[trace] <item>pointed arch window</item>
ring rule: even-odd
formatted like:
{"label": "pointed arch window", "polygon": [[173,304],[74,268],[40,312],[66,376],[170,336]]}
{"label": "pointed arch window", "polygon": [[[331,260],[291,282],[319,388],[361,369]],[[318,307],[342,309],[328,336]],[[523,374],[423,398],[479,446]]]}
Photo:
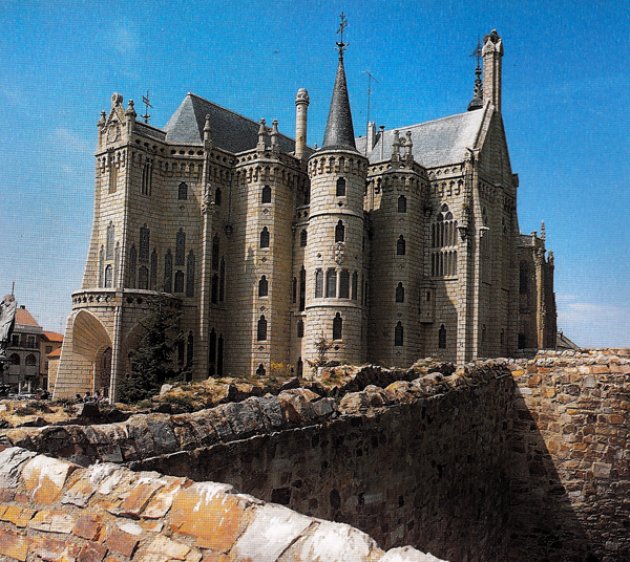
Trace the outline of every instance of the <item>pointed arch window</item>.
{"label": "pointed arch window", "polygon": [[400,256],[405,255],[406,251],[406,243],[404,238],[403,235],[400,235],[397,241],[396,250],[396,254]]}
{"label": "pointed arch window", "polygon": [[352,279],[352,300],[357,300],[358,296],[358,273],[356,270],[353,274]]}
{"label": "pointed arch window", "polygon": [[117,169],[116,165],[112,161],[109,168],[109,176],[108,191],[110,194],[116,192],[117,188]]}
{"label": "pointed arch window", "polygon": [[405,298],[405,291],[402,282],[399,282],[396,288],[396,302],[399,303],[403,303]]}
{"label": "pointed arch window", "polygon": [[188,198],[188,187],[186,183],[185,182],[181,182],[178,187],[178,200],[187,200]]}
{"label": "pointed arch window", "polygon": [[299,296],[299,310],[302,311],[305,309],[306,282],[306,271],[303,265],[300,271],[299,288],[300,293]]}
{"label": "pointed arch window", "polygon": [[260,248],[269,248],[270,244],[270,235],[268,227],[264,227],[261,232],[260,235]]}
{"label": "pointed arch window", "polygon": [[304,334],[304,324],[303,320],[299,319],[297,322],[296,330],[297,332],[297,337],[299,338],[303,338]]}
{"label": "pointed arch window", "polygon": [[149,159],[144,164],[142,176],[141,193],[144,195],[151,195],[152,179],[152,163]]}
{"label": "pointed arch window", "polygon": [[139,261],[149,261],[150,231],[145,223],[140,229],[139,236]]}
{"label": "pointed arch window", "polygon": [[182,228],[180,228],[176,235],[175,265],[185,265],[185,256],[186,236]]}
{"label": "pointed arch window", "polygon": [[268,282],[267,278],[264,274],[260,279],[258,285],[258,296],[261,297],[267,297],[268,295]]}
{"label": "pointed arch window", "polygon": [[215,191],[215,205],[220,206],[222,202],[222,192],[220,188],[221,187],[217,187]]}
{"label": "pointed arch window", "polygon": [[147,267],[143,265],[139,267],[138,274],[138,288],[145,290],[149,288],[149,271]]}
{"label": "pointed arch window", "polygon": [[105,259],[110,260],[114,258],[115,236],[115,227],[111,221],[110,222],[107,228],[106,236],[106,240]]}
{"label": "pointed arch window", "polygon": [[151,290],[155,290],[157,285],[158,263],[158,258],[156,250],[154,249],[151,255],[150,262],[150,270],[149,287]]}
{"label": "pointed arch window", "polygon": [[127,287],[132,288],[136,288],[136,277],[137,255],[135,245],[132,245],[129,252],[128,277],[127,283]]}
{"label": "pointed arch window", "polygon": [[447,339],[447,333],[444,324],[442,324],[439,329],[438,336],[438,347],[441,349],[446,349]]}
{"label": "pointed arch window", "polygon": [[349,270],[343,269],[340,273],[339,294],[339,298],[344,298],[348,299],[350,296],[350,279]]}
{"label": "pointed arch window", "polygon": [[346,194],[346,181],[344,177],[340,177],[337,179],[336,186],[336,196],[345,196]]}
{"label": "pointed arch window", "polygon": [[268,323],[263,314],[258,321],[257,326],[257,341],[267,341],[267,331]]}
{"label": "pointed arch window", "polygon": [[165,255],[164,260],[164,292],[172,292],[172,272],[173,264],[172,255],[170,250],[168,250]]}
{"label": "pointed arch window", "polygon": [[405,196],[401,194],[398,198],[397,207],[397,212],[400,213],[406,213],[407,211],[407,201]]}
{"label": "pointed arch window", "polygon": [[272,199],[272,191],[270,186],[269,185],[265,185],[262,189],[261,194],[261,203],[265,204],[266,203],[271,203]]}
{"label": "pointed arch window", "polygon": [[219,294],[219,302],[223,302],[225,298],[226,274],[226,267],[225,258],[221,259],[220,271]]}
{"label": "pointed arch window", "polygon": [[179,270],[177,270],[175,274],[174,287],[174,292],[177,293],[183,293],[184,291],[184,281],[185,279],[183,271]]}
{"label": "pointed arch window", "polygon": [[339,220],[335,228],[335,242],[344,242],[345,236],[345,227],[342,221],[340,220]]}
{"label": "pointed arch window", "polygon": [[315,298],[323,298],[323,273],[322,269],[316,269],[315,274]]}
{"label": "pointed arch window", "polygon": [[211,282],[211,303],[213,304],[217,304],[218,302],[218,298],[219,280],[218,276],[216,273],[212,275]]}
{"label": "pointed arch window", "polygon": [[404,330],[401,321],[398,321],[395,328],[394,341],[394,345],[398,347],[403,346],[404,338]]}
{"label": "pointed arch window", "polygon": [[218,235],[214,235],[212,243],[212,270],[219,270],[220,256],[220,241]]}
{"label": "pointed arch window", "polygon": [[308,234],[306,229],[303,229],[300,234],[300,245],[301,247],[305,247],[307,246],[307,242]]}
{"label": "pointed arch window", "polygon": [[326,275],[326,298],[335,298],[336,296],[337,273],[336,270],[332,268],[327,270]]}
{"label": "pointed arch window", "polygon": [[342,335],[343,321],[341,316],[339,312],[337,312],[333,320],[333,327],[332,340],[342,340]]}
{"label": "pointed arch window", "polygon": [[195,288],[195,257],[193,251],[191,250],[188,255],[187,260],[186,283],[186,297],[193,297]]}
{"label": "pointed arch window", "polygon": [[431,256],[431,275],[435,277],[452,276],[457,275],[457,223],[449,209],[448,205],[443,204],[440,209],[435,221],[432,225],[431,238],[431,243],[433,250]]}
{"label": "pointed arch window", "polygon": [[104,282],[103,286],[106,288],[112,288],[113,274],[113,269],[112,265],[108,265],[105,267],[104,274]]}
{"label": "pointed arch window", "polygon": [[103,285],[104,263],[104,248],[102,245],[99,252],[99,267],[98,272],[99,278],[98,285],[101,287],[105,285]]}

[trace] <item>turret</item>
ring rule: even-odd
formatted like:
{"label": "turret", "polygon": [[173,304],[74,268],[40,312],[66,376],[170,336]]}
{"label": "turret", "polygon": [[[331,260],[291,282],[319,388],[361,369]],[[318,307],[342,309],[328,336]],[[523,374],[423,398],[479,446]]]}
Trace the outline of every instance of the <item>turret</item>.
{"label": "turret", "polygon": [[296,108],[296,120],[295,143],[295,154],[296,158],[301,159],[303,158],[307,140],[307,118],[308,108],[310,101],[308,93],[306,89],[300,88],[297,93],[295,102]]}
{"label": "turret", "polygon": [[503,48],[502,40],[496,30],[492,30],[489,34],[484,37],[484,44],[482,49],[483,65],[483,97],[484,103],[488,101],[492,103],[498,111],[501,111],[502,64]]}

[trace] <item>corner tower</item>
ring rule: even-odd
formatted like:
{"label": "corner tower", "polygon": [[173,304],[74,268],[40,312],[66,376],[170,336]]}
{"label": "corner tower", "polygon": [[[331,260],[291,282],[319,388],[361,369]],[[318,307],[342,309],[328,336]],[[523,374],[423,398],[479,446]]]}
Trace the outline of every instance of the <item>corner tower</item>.
{"label": "corner tower", "polygon": [[363,199],[366,182],[368,161],[356,150],[344,65],[343,30],[346,24],[342,14],[340,29],[341,39],[338,43],[339,55],[337,71],[323,145],[308,161],[308,171],[311,183],[311,196],[308,226],[308,246],[305,253],[306,287],[306,318],[303,356],[313,360],[332,360],[356,364],[362,362],[365,356],[364,315],[362,289],[364,220]]}

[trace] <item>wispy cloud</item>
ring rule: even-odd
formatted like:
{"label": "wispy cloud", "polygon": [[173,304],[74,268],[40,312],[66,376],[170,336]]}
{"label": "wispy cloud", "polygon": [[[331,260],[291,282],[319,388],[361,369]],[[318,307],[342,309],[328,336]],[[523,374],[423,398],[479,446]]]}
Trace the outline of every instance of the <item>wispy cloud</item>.
{"label": "wispy cloud", "polygon": [[136,52],[140,45],[140,41],[136,32],[127,24],[119,24],[113,31],[111,40],[116,51],[122,55],[131,55]]}
{"label": "wispy cloud", "polygon": [[52,134],[54,142],[59,144],[73,152],[90,153],[94,149],[93,142],[90,142],[78,133],[67,128],[61,127],[53,130]]}

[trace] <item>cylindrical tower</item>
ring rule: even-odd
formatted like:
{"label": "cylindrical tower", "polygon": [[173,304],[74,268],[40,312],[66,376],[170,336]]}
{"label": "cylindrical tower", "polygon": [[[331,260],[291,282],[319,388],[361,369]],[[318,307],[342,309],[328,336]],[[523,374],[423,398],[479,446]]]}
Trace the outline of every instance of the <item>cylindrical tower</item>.
{"label": "cylindrical tower", "polygon": [[313,361],[322,362],[331,360],[356,364],[362,362],[365,356],[363,328],[362,287],[364,218],[363,199],[367,173],[367,159],[356,150],[343,61],[343,42],[340,46],[339,62],[324,141],[321,149],[309,158],[308,171],[311,183],[311,195],[308,225],[308,245],[305,252],[306,290],[305,357]]}
{"label": "cylindrical tower", "polygon": [[299,159],[303,158],[307,140],[307,115],[309,103],[310,102],[308,93],[306,89],[300,88],[297,93],[295,102],[296,108],[296,119],[295,142],[295,157]]}

